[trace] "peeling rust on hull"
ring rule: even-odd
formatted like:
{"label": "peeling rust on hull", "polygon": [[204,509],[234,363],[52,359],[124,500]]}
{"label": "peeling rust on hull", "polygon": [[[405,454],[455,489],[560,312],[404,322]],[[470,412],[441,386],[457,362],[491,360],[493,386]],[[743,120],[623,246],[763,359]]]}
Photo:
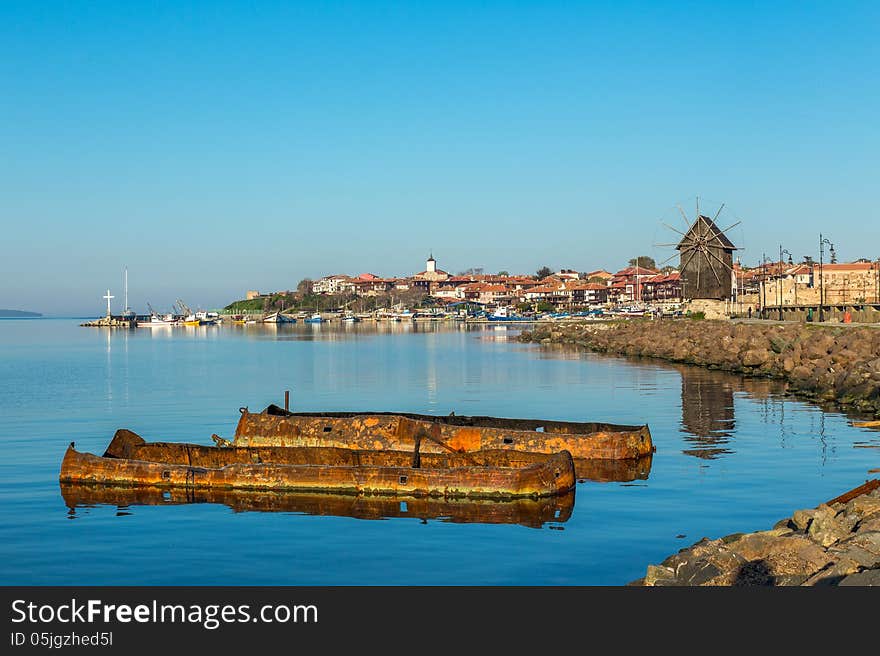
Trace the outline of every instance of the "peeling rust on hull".
{"label": "peeling rust on hull", "polygon": [[235,446],[265,447],[269,446],[328,447],[371,450],[412,451],[421,439],[421,453],[470,452],[495,449],[548,454],[568,450],[576,459],[636,459],[651,455],[654,449],[648,426],[627,426],[610,424],[460,416],[439,417],[406,413],[362,413],[344,412],[322,413],[291,413],[271,404],[262,413],[252,413],[243,407],[233,442]]}
{"label": "peeling rust on hull", "polygon": [[61,482],[61,493],[67,507],[74,512],[79,508],[107,505],[122,507],[145,505],[172,505],[206,503],[226,505],[235,512],[283,512],[322,516],[334,516],[370,520],[407,517],[453,523],[514,524],[540,529],[546,523],[564,523],[570,519],[574,505],[574,490],[558,496],[537,499],[525,498],[502,501],[433,498],[429,497],[337,495],[333,494],[211,489],[193,489],[112,486]]}
{"label": "peeling rust on hull", "polygon": [[576,480],[572,458],[568,452],[561,452],[522,466],[513,461],[507,466],[488,466],[462,462],[463,457],[451,455],[439,459],[436,467],[431,467],[432,457],[426,454],[419,468],[403,465],[398,454],[353,452],[348,450],[300,449],[246,449],[160,444],[149,445],[131,431],[121,430],[115,436],[104,457],[78,452],[72,443],[64,456],[60,477],[61,482],[71,482],[200,489],[205,488],[398,495],[502,499],[525,497],[539,498],[561,494],[573,488]]}
{"label": "peeling rust on hull", "polygon": [[[126,429],[119,429],[103,455],[106,457],[190,465],[200,467],[220,467],[234,463],[262,463],[360,466],[358,465],[409,467],[413,459],[413,453],[401,451],[372,451],[331,447],[212,447],[193,444],[162,442],[146,442],[135,433]],[[547,454],[498,449],[466,453],[451,452],[421,453],[419,459],[422,468],[448,468],[465,466],[498,467],[524,467],[545,462]],[[648,479],[653,457],[649,455],[642,458],[618,460],[573,458],[576,479],[603,482],[625,482]],[[420,444],[423,451],[425,442]]]}

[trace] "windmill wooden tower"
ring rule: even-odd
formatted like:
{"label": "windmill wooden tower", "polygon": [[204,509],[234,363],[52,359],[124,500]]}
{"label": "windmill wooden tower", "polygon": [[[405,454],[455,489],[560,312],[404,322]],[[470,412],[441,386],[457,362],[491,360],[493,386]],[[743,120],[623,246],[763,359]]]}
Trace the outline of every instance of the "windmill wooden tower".
{"label": "windmill wooden tower", "polygon": [[731,300],[735,292],[735,283],[733,271],[733,251],[738,249],[725,234],[741,222],[738,221],[722,230],[715,224],[724,207],[723,203],[712,219],[701,213],[698,198],[695,218],[692,222],[679,205],[678,209],[688,226],[687,230],[683,232],[667,224],[663,224],[681,236],[680,240],[674,244],[665,244],[673,247],[679,252],[665,261],[678,257],[682,284],[682,296],[685,300],[702,299],[710,299],[724,301]]}

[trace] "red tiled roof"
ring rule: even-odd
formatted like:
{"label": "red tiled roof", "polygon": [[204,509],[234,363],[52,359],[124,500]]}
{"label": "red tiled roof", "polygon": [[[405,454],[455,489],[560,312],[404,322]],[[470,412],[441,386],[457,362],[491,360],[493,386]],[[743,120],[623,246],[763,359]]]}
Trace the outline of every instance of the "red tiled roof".
{"label": "red tiled roof", "polygon": [[[873,270],[876,265],[872,262],[854,262],[848,263],[823,264],[822,266],[823,270],[838,271],[866,271]],[[817,264],[814,268],[818,268]]]}
{"label": "red tiled roof", "polygon": [[642,267],[629,266],[617,272],[613,277],[628,276],[635,276],[656,275],[658,271]]}
{"label": "red tiled roof", "polygon": [[667,274],[659,274],[646,279],[642,282],[658,284],[656,283],[670,282],[680,280],[681,276],[680,272],[671,272]]}
{"label": "red tiled roof", "polygon": [[526,293],[531,294],[537,293],[538,294],[551,294],[560,292],[560,287],[556,286],[544,285],[542,286],[533,287],[532,289],[526,290]]}

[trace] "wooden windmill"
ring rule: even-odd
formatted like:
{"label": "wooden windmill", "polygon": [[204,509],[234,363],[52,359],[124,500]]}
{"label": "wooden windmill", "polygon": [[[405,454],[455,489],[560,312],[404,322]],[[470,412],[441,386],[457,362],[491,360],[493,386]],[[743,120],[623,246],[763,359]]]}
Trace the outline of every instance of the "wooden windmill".
{"label": "wooden windmill", "polygon": [[733,251],[738,249],[725,234],[740,223],[740,220],[721,231],[715,223],[725,206],[722,204],[712,219],[700,212],[699,199],[697,199],[695,218],[692,222],[682,208],[677,207],[688,227],[685,233],[665,223],[666,227],[679,234],[681,238],[677,243],[664,245],[674,247],[678,252],[664,262],[668,262],[676,257],[680,257],[679,268],[682,284],[682,297],[687,300],[702,299],[728,300],[733,297],[735,286],[733,271]]}

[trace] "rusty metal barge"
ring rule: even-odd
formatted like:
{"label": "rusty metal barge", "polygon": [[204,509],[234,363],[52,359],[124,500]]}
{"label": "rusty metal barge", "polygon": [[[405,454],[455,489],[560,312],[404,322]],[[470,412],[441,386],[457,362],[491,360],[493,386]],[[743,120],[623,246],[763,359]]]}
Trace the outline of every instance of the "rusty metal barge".
{"label": "rusty metal barge", "polygon": [[491,499],[540,498],[562,494],[572,489],[576,481],[572,456],[565,450],[542,458],[534,454],[484,452],[471,454],[420,452],[421,434],[416,432],[413,450],[404,453],[384,451],[318,447],[212,447],[189,444],[148,443],[131,431],[120,429],[102,456],[79,452],[71,443],[63,459],[60,477],[61,483],[85,483],[191,489],[262,490],[427,497]]}
{"label": "rusty metal barge", "polygon": [[270,405],[259,414],[242,407],[232,444],[241,447],[332,447],[380,451],[413,451],[421,440],[422,453],[471,453],[486,450],[504,450],[550,454],[566,450],[576,459],[607,460],[633,460],[648,457],[655,451],[648,425],[633,426],[591,422],[578,422],[499,418],[483,416],[435,416],[406,413],[376,412],[331,412],[321,413],[291,412],[275,405]]}

